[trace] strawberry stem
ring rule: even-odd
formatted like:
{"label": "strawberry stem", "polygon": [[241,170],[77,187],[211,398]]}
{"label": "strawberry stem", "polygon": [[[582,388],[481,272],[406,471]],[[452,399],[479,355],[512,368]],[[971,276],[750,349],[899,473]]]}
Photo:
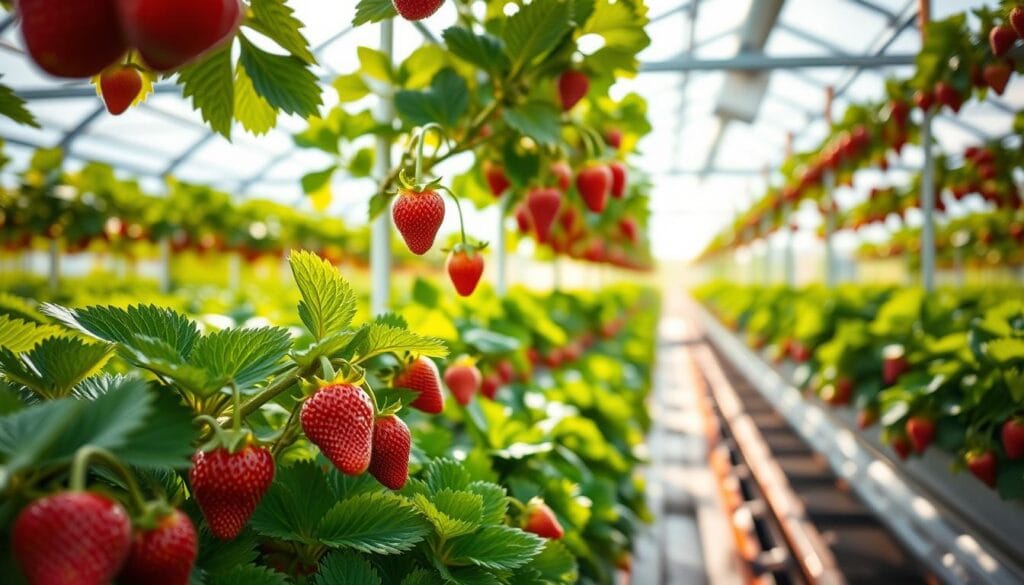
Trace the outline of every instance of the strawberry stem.
{"label": "strawberry stem", "polygon": [[455,203],[459,217],[461,240],[461,242],[464,246],[467,245],[467,240],[465,230],[463,213],[461,207],[458,197],[448,188],[444,186],[439,186],[438,188],[446,192]]}
{"label": "strawberry stem", "polygon": [[445,136],[443,130],[437,123],[429,123],[421,127],[415,138],[417,150],[415,160],[415,171],[414,180],[418,188],[422,184],[423,164],[425,141],[425,137],[430,130],[434,130],[437,134],[440,142],[444,142]]}
{"label": "strawberry stem", "polygon": [[232,393],[232,401],[233,405],[232,412],[232,419],[233,431],[237,432],[241,430],[242,420],[242,416],[241,411],[242,407],[241,402],[241,395],[236,385],[233,382],[230,384]]}
{"label": "strawberry stem", "polygon": [[299,373],[298,368],[293,368],[280,375],[270,384],[260,392],[248,400],[241,408],[241,413],[243,418],[258,410],[261,406],[291,388],[299,377]]}
{"label": "strawberry stem", "polygon": [[124,480],[133,505],[139,513],[146,509],[146,504],[135,478],[121,462],[111,453],[105,449],[92,445],[84,445],[75,454],[70,473],[70,490],[75,491],[85,491],[89,460],[97,459],[119,475]]}

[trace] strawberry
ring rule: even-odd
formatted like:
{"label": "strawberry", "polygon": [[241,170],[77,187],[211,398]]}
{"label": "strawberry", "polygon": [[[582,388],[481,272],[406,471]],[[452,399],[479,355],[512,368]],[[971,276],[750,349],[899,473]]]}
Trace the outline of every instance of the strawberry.
{"label": "strawberry", "polygon": [[429,17],[435,13],[443,3],[444,0],[391,0],[397,12],[405,19],[409,21],[418,21]]}
{"label": "strawberry", "polygon": [[113,115],[120,115],[131,105],[138,96],[142,88],[142,75],[136,68],[126,65],[121,65],[104,70],[100,77],[100,87],[102,94],[102,98],[109,113]]}
{"label": "strawberry", "polygon": [[442,412],[444,405],[444,399],[440,389],[440,382],[438,370],[434,362],[426,357],[420,356],[403,371],[396,375],[392,383],[396,388],[406,388],[416,392],[420,395],[409,405],[426,413],[435,414]]}
{"label": "strawberry", "polygon": [[982,75],[987,85],[998,95],[1002,95],[1008,82],[1011,72],[1011,68],[1006,62],[998,62],[985,65]]}
{"label": "strawberry", "polygon": [[619,226],[620,230],[629,241],[634,243],[638,242],[639,236],[639,229],[635,219],[628,217],[624,217],[619,220]]}
{"label": "strawberry", "polygon": [[444,373],[444,381],[458,402],[464,406],[469,403],[473,395],[479,388],[482,382],[482,377],[478,368],[468,360],[458,360],[448,367]]}
{"label": "strawberry", "polygon": [[921,90],[917,90],[913,97],[916,105],[921,109],[925,111],[930,110],[934,103],[934,95],[932,92]]}
{"label": "strawberry", "polygon": [[624,195],[626,189],[628,172],[625,164],[620,161],[614,161],[608,165],[612,175],[611,193],[613,197],[621,199]]}
{"label": "strawberry", "polygon": [[1018,5],[1013,8],[1009,14],[1008,20],[1011,26],[1018,36],[1019,38],[1024,39],[1024,7]]}
{"label": "strawberry", "polygon": [[549,240],[551,226],[561,205],[562,193],[556,188],[533,188],[527,196],[527,205],[538,242],[545,243]]}
{"label": "strawberry", "polygon": [[857,427],[862,430],[873,426],[877,420],[878,416],[878,412],[876,408],[872,407],[867,407],[858,411],[857,418]]}
{"label": "strawberry", "polygon": [[843,375],[835,381],[831,395],[827,397],[827,401],[833,405],[845,405],[849,403],[854,389],[854,383],[852,379]]}
{"label": "strawberry", "polygon": [[606,130],[604,137],[607,144],[613,148],[617,149],[621,148],[622,134],[621,130],[615,127],[613,127]]}
{"label": "strawberry", "polygon": [[484,161],[482,167],[486,181],[494,197],[499,197],[507,190],[510,185],[509,179],[507,177],[502,166],[488,161]]}
{"label": "strawberry", "polygon": [[411,450],[411,434],[405,423],[395,415],[387,415],[377,419],[374,425],[372,443],[372,455],[369,467],[370,474],[386,487],[393,490],[399,490],[404,486],[408,478],[409,457]]}
{"label": "strawberry", "polygon": [[586,95],[589,89],[589,79],[582,72],[574,70],[567,70],[560,75],[558,82],[558,91],[560,101],[563,111],[569,111]]}
{"label": "strawberry", "polygon": [[373,435],[374,409],[369,396],[358,386],[345,383],[327,384],[316,390],[303,404],[300,415],[300,423],[306,435],[340,471],[348,475],[358,475],[366,471],[370,464]]}
{"label": "strawberry", "polygon": [[900,460],[906,460],[910,453],[910,445],[906,437],[902,436],[896,436],[891,439],[890,445]]}
{"label": "strawberry", "polygon": [[523,203],[517,206],[515,213],[515,216],[517,227],[520,233],[525,235],[525,234],[529,233],[532,228],[532,222],[528,208]]}
{"label": "strawberry", "polygon": [[411,252],[417,255],[423,255],[432,247],[435,238],[445,216],[445,207],[443,199],[437,191],[429,189],[419,192],[409,189],[405,189],[400,191],[392,210],[393,220]]}
{"label": "strawberry", "polygon": [[130,553],[118,581],[123,585],[188,585],[192,569],[198,553],[197,533],[189,517],[179,510],[173,510],[158,520],[155,527],[137,531],[132,540]]}
{"label": "strawberry", "polygon": [[989,41],[992,52],[996,57],[1000,57],[1007,53],[1016,41],[1018,37],[1011,27],[1004,25],[997,25],[992,28],[989,33]]}
{"label": "strawberry", "polygon": [[460,244],[450,252],[446,263],[446,268],[450,278],[458,294],[464,297],[470,296],[478,285],[484,269],[483,253],[473,246]]}
{"label": "strawberry", "polygon": [[102,585],[111,581],[127,558],[131,545],[131,524],[128,514],[120,504],[102,495],[88,492],[64,492],[44,497],[29,504],[16,518],[11,533],[14,556],[28,582],[34,585]]}
{"label": "strawberry", "polygon": [[502,383],[507,384],[513,380],[515,373],[513,365],[511,361],[507,359],[501,359],[496,365],[496,369]]}
{"label": "strawberry", "polygon": [[577,188],[589,210],[596,213],[600,213],[604,210],[613,179],[612,171],[606,165],[595,164],[584,168],[577,175],[576,182]]}
{"label": "strawberry", "polygon": [[502,380],[499,374],[493,372],[483,377],[480,388],[481,393],[490,400],[494,400],[498,389],[499,389],[502,384]]}
{"label": "strawberry", "polygon": [[995,487],[997,478],[997,459],[993,450],[986,450],[984,451],[973,451],[968,453],[965,458],[965,463],[970,472],[989,487]]}
{"label": "strawberry", "polygon": [[78,0],[71,2],[64,0],[19,0],[15,5],[20,16],[26,49],[33,60],[41,69],[54,76],[73,78],[86,78],[99,74],[103,69],[123,56],[127,48],[118,20],[116,0]]}
{"label": "strawberry", "polygon": [[793,360],[799,363],[803,363],[809,360],[811,356],[811,350],[799,340],[792,340],[790,354]]}
{"label": "strawberry", "polygon": [[528,504],[527,509],[527,515],[523,530],[537,535],[543,538],[556,540],[564,537],[564,530],[558,520],[553,511],[543,501],[535,499]]}
{"label": "strawberry", "polygon": [[1024,419],[1018,418],[1013,418],[1005,422],[1001,428],[1001,437],[1004,450],[1007,458],[1011,460],[1018,460],[1024,458]]}
{"label": "strawberry", "polygon": [[919,454],[923,453],[930,445],[933,442],[935,434],[935,425],[932,420],[923,416],[911,416],[906,423],[906,431],[911,444],[915,452]]}
{"label": "strawberry", "polygon": [[272,482],[274,474],[274,459],[268,449],[252,445],[247,445],[234,454],[222,447],[207,452],[199,451],[192,457],[192,466],[189,473],[193,496],[196,500],[211,531],[217,537],[224,540],[233,539],[239,534]]}
{"label": "strawberry", "polygon": [[883,348],[882,378],[885,386],[893,386],[903,374],[909,371],[910,367],[905,355],[903,346],[895,344]]}
{"label": "strawberry", "polygon": [[244,10],[239,0],[117,0],[121,22],[128,43],[137,48],[143,59],[150,68],[160,72],[173,71],[193,61],[232,38],[237,31],[244,15]]}
{"label": "strawberry", "polygon": [[559,160],[551,164],[550,169],[551,174],[556,178],[557,184],[560,190],[564,192],[570,188],[572,180],[572,171],[567,162]]}
{"label": "strawberry", "polygon": [[936,84],[935,89],[935,97],[938,103],[950,108],[954,113],[958,113],[963,103],[963,99],[959,92],[948,82],[943,81]]}

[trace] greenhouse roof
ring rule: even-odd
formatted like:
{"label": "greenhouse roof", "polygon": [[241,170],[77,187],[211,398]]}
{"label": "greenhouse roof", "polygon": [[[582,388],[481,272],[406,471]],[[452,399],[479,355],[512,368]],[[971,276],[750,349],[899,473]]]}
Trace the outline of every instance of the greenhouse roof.
{"label": "greenhouse roof", "polygon": [[[654,177],[652,247],[660,258],[692,258],[721,227],[764,190],[767,170],[783,160],[788,133],[792,132],[794,150],[813,148],[827,133],[823,112],[826,85],[835,87],[834,113],[840,116],[848,102],[883,99],[886,76],[910,77],[920,44],[916,0],[648,0],[651,44],[641,55],[642,71],[636,78],[621,81],[611,90],[614,98],[633,91],[647,97],[654,130],[640,144],[640,166]],[[0,68],[4,82],[26,99],[43,127],[37,130],[0,118],[0,130],[16,168],[21,168],[34,147],[64,146],[72,161],[96,160],[109,163],[159,192],[162,175],[171,174],[183,180],[207,183],[244,196],[255,195],[306,206],[299,179],[331,163],[326,154],[295,147],[290,135],[305,128],[303,119],[285,116],[267,136],[254,137],[235,127],[231,142],[212,132],[181,96],[179,87],[163,82],[145,103],[116,118],[106,114],[91,85],[47,78],[22,55],[20,34],[10,15],[0,16]],[[350,27],[355,1],[328,3],[317,0],[291,0],[319,60],[326,109],[338,101],[329,80],[358,67],[355,46],[377,46],[378,26]],[[1024,107],[1024,83],[1012,82],[1003,98],[968,103],[959,116],[938,116],[934,133],[945,151],[955,152],[972,143],[1004,137],[1010,130],[1014,110]],[[437,42],[442,29],[455,20],[455,8],[449,1],[437,15],[417,25],[395,20],[395,60],[401,60],[424,42]],[[373,190],[369,181],[347,186],[339,173],[334,192],[342,194],[330,210],[358,223],[365,220],[365,204]],[[978,2],[935,0],[931,11],[936,19],[977,6]],[[921,153],[911,150],[904,158],[906,168],[913,168]]]}

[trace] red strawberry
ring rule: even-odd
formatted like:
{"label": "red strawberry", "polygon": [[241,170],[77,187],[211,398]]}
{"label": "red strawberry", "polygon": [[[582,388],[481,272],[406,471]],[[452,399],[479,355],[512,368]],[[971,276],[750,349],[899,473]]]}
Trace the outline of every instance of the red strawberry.
{"label": "red strawberry", "polygon": [[16,7],[20,15],[26,49],[37,65],[49,74],[61,77],[84,78],[98,74],[106,67],[120,58],[126,52],[127,47],[120,28],[115,0],[78,0],[71,2],[64,0],[18,0]]}
{"label": "red strawberry", "polygon": [[873,407],[867,407],[858,411],[857,418],[857,425],[859,429],[865,429],[875,424],[878,417],[878,411]]}
{"label": "red strawberry", "polygon": [[418,21],[429,17],[435,13],[443,3],[444,0],[392,0],[394,6],[397,12],[405,19],[411,21]]}
{"label": "red strawberry", "polygon": [[470,296],[478,285],[484,269],[484,264],[482,252],[471,245],[459,245],[450,252],[446,264],[446,268],[452,282],[458,294],[464,297]]}
{"label": "red strawberry", "polygon": [[935,89],[935,98],[939,103],[948,107],[955,113],[958,113],[963,103],[963,99],[959,92],[948,82],[943,81],[936,84]]}
{"label": "red strawberry", "polygon": [[908,419],[906,423],[906,431],[911,444],[916,452],[919,454],[924,452],[934,440],[935,432],[935,424],[931,419],[921,416],[913,416]]}
{"label": "red strawberry", "polygon": [[131,547],[131,523],[127,513],[121,505],[103,495],[87,492],[64,492],[44,497],[31,503],[17,516],[11,532],[14,556],[28,582],[34,585],[102,585],[112,580],[126,559]]}
{"label": "red strawberry", "polygon": [[619,220],[619,228],[629,241],[635,243],[639,240],[639,229],[635,220],[630,217],[624,217]]}
{"label": "red strawberry", "polygon": [[174,70],[196,59],[234,36],[244,16],[244,11],[239,0],[117,0],[122,25],[127,42],[138,49],[143,59],[150,68],[162,72]]}
{"label": "red strawberry", "polygon": [[535,534],[544,538],[556,540],[564,537],[564,530],[552,510],[543,501],[535,500],[528,505],[527,512],[527,518],[523,528],[524,531]]}
{"label": "red strawberry", "polygon": [[496,369],[502,383],[506,384],[511,382],[513,380],[515,373],[513,365],[509,359],[501,359],[496,365]]}
{"label": "red strawberry", "polygon": [[621,147],[622,136],[622,132],[617,128],[613,127],[606,130],[605,135],[605,140],[607,144],[613,148],[618,149]]}
{"label": "red strawberry", "polygon": [[500,197],[508,188],[510,184],[502,166],[488,161],[484,161],[482,166],[486,181],[492,193],[496,197]]}
{"label": "red strawberry", "polygon": [[242,530],[273,480],[274,472],[274,459],[268,449],[248,444],[235,454],[224,448],[218,448],[208,452],[197,452],[193,457],[189,476],[193,494],[212,533],[220,539],[229,540],[235,538]]}
{"label": "red strawberry", "polygon": [[909,371],[910,367],[905,355],[903,346],[894,344],[886,347],[883,351],[882,376],[883,382],[885,386],[893,386],[903,374]]}
{"label": "red strawberry", "polygon": [[809,360],[811,356],[811,350],[804,344],[800,341],[794,339],[791,343],[791,347],[790,354],[793,360],[799,363],[803,363]]}
{"label": "red strawberry", "polygon": [[625,164],[620,161],[614,161],[607,166],[612,172],[612,178],[611,193],[614,198],[621,198],[624,196],[627,184],[627,180],[628,172]]}
{"label": "red strawberry", "polygon": [[559,97],[563,111],[568,111],[574,107],[587,93],[589,89],[589,79],[581,72],[574,70],[567,70],[561,74],[558,80],[558,87]]}
{"label": "red strawberry", "polygon": [[1002,56],[1008,52],[1018,38],[1013,29],[1005,25],[997,25],[990,30],[989,37],[989,41],[992,52],[996,57]]}
{"label": "red strawberry", "polygon": [[493,372],[483,377],[480,388],[481,393],[490,400],[494,400],[498,389],[499,389],[502,384],[501,377],[496,373]]}
{"label": "red strawberry", "polygon": [[906,437],[902,436],[896,436],[891,439],[891,446],[898,457],[902,460],[906,460],[910,453],[910,445]]}
{"label": "red strawberry", "polygon": [[435,414],[442,412],[444,405],[444,399],[440,389],[440,377],[435,363],[427,357],[420,356],[393,379],[393,386],[400,388],[406,388],[416,392],[420,395],[409,405],[426,413]]}
{"label": "red strawberry", "polygon": [[479,388],[482,382],[482,377],[478,368],[469,361],[461,360],[455,362],[447,368],[444,374],[444,381],[458,402],[464,406],[469,403],[473,395]]}
{"label": "red strawberry", "polygon": [[576,185],[585,203],[590,211],[599,213],[604,210],[613,179],[612,171],[605,165],[595,164],[584,168],[577,174]]}
{"label": "red strawberry", "polygon": [[532,222],[538,242],[545,243],[549,240],[551,227],[561,204],[562,192],[554,188],[535,188],[528,193],[526,204],[531,216]]}
{"label": "red strawberry", "polygon": [[192,569],[196,559],[198,548],[196,531],[189,517],[179,510],[175,510],[159,519],[155,527],[139,531],[134,535],[129,556],[118,580],[123,585],[188,585]]}
{"label": "red strawberry", "polygon": [[914,100],[916,105],[921,109],[926,111],[931,109],[934,103],[934,95],[932,92],[921,90],[917,90],[914,94]]}
{"label": "red strawberry", "polygon": [[851,378],[844,376],[837,379],[833,387],[833,392],[828,398],[828,403],[835,405],[845,405],[849,403],[853,393],[854,383]]}
{"label": "red strawberry", "polygon": [[340,471],[348,475],[358,475],[366,471],[370,464],[373,434],[374,410],[369,396],[358,386],[345,383],[324,385],[303,403],[300,415],[300,423],[306,435]]}
{"label": "red strawberry", "polygon": [[1018,460],[1024,458],[1024,419],[1018,418],[1013,418],[1005,422],[1001,428],[1001,437],[1004,450],[1008,459],[1013,460]]}
{"label": "red strawberry", "polygon": [[968,469],[980,480],[990,487],[994,487],[997,479],[997,459],[994,451],[990,450],[984,451],[973,451],[967,454],[965,460]]}
{"label": "red strawberry", "polygon": [[982,75],[987,85],[998,95],[1002,95],[1008,82],[1011,72],[1011,68],[1006,62],[998,62],[985,65]]}
{"label": "red strawberry", "polygon": [[572,170],[566,161],[557,161],[551,164],[550,169],[551,174],[555,176],[559,189],[565,191],[570,188],[572,180]]}
{"label": "red strawberry", "polygon": [[1024,39],[1024,7],[1017,5],[1011,11],[1008,20],[1011,26],[1018,36],[1020,38]]}
{"label": "red strawberry", "polygon": [[138,96],[142,88],[142,77],[140,72],[133,66],[121,65],[116,67],[106,69],[100,76],[100,86],[102,94],[102,98],[109,113],[113,115],[118,115],[124,112]]}
{"label": "red strawberry", "polygon": [[392,210],[393,220],[411,252],[418,255],[426,253],[432,246],[437,233],[443,221],[445,214],[445,206],[441,195],[436,191],[427,189],[421,192],[416,192],[412,190],[401,190]]}
{"label": "red strawberry", "polygon": [[377,418],[374,426],[372,444],[372,455],[369,467],[369,473],[383,485],[393,490],[399,490],[404,486],[408,478],[408,469],[411,446],[411,434],[405,423],[399,417],[392,415]]}

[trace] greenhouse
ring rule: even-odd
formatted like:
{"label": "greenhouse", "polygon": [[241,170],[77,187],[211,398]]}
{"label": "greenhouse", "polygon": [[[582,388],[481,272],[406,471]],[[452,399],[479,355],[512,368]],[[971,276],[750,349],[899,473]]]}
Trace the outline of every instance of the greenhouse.
{"label": "greenhouse", "polygon": [[0,0],[0,582],[4,585],[909,585],[1024,584],[1024,81],[1024,1],[1001,0]]}

